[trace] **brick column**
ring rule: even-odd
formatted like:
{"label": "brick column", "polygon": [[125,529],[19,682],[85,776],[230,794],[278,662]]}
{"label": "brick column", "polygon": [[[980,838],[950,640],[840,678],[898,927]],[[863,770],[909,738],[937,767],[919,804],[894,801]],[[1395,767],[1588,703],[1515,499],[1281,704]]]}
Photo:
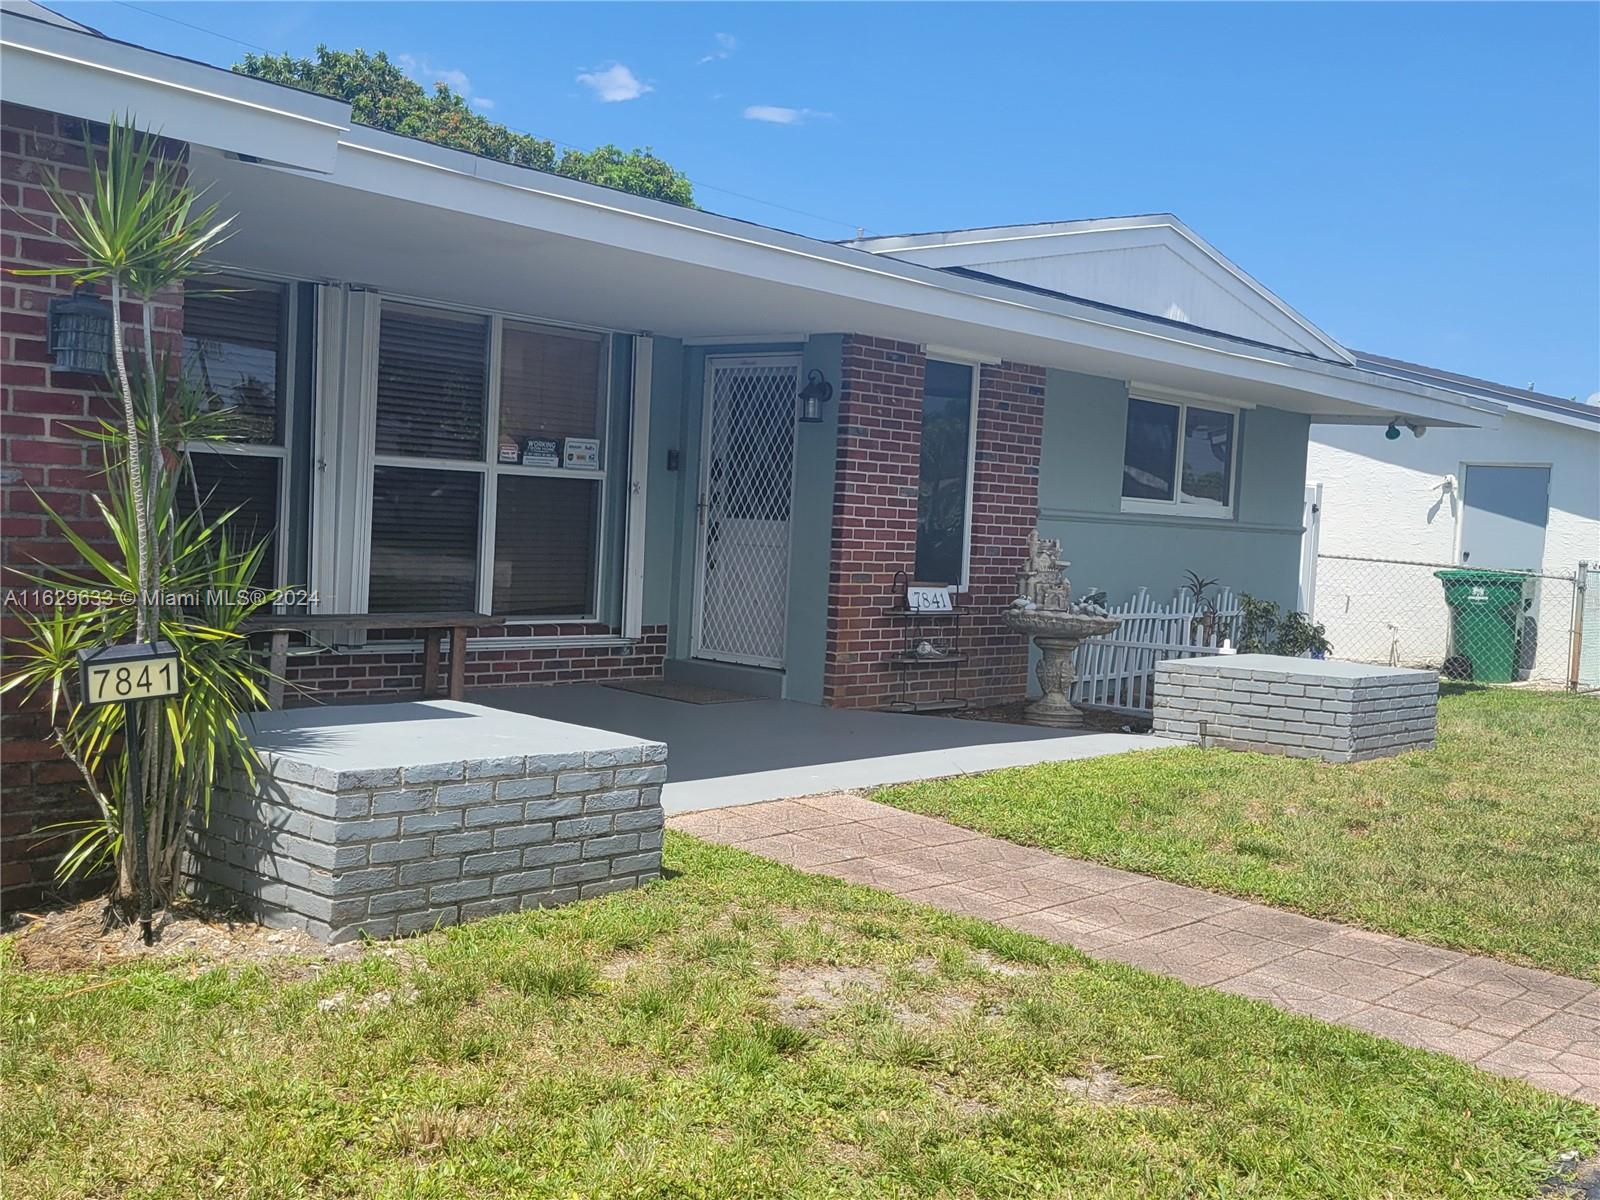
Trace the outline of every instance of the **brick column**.
{"label": "brick column", "polygon": [[913,568],[915,550],[924,358],[918,345],[851,335],[843,345],[823,703],[839,707],[876,707],[886,702],[893,682],[887,660],[903,646],[905,626],[888,615],[896,572]]}
{"label": "brick column", "polygon": [[[45,185],[54,176],[67,190],[87,190],[82,121],[9,103],[0,108],[0,304],[0,516],[4,516],[0,576],[8,589],[23,585],[16,572],[73,564],[77,556],[43,513],[46,503],[102,548],[111,548],[91,497],[103,492],[101,447],[80,432],[101,417],[120,421],[120,409],[105,379],[54,368],[47,346],[49,300],[72,292],[67,276],[17,277],[12,269],[75,265],[77,260],[61,235]],[[23,709],[8,695],[0,722],[0,785],[5,797],[0,819],[0,907],[32,902],[50,888],[53,868],[69,839],[61,835],[40,839],[40,827],[94,813],[75,769],[61,758],[48,738],[48,723],[37,709]],[[157,328],[163,346],[170,346],[181,325],[181,295],[157,308]],[[20,631],[9,611],[0,625],[0,650]],[[132,346],[140,344],[136,326],[128,326]],[[129,304],[123,315],[133,321],[136,309]]]}
{"label": "brick column", "polygon": [[844,341],[823,702],[838,707],[881,707],[896,699],[927,700],[954,693],[977,705],[1020,699],[1026,692],[1027,649],[1024,640],[1004,627],[1000,617],[1012,598],[1029,531],[1037,521],[1037,492],[1044,398],[1043,368],[1007,362],[980,369],[973,490],[970,587],[955,598],[962,609],[960,675],[940,666],[897,668],[891,660],[907,648],[908,625],[891,612],[901,603],[894,586],[897,572],[912,572],[915,563],[924,357],[918,345],[852,335]]}
{"label": "brick column", "polygon": [[1017,574],[1025,558],[1027,540],[1038,521],[1038,490],[1044,410],[1044,368],[1004,361],[981,369],[973,494],[970,588],[962,600],[972,611],[964,626],[964,644],[970,657],[963,674],[970,679],[969,697],[979,704],[998,704],[1020,699],[1026,694],[1029,651],[1026,640],[1005,626],[1001,615],[1017,594]]}

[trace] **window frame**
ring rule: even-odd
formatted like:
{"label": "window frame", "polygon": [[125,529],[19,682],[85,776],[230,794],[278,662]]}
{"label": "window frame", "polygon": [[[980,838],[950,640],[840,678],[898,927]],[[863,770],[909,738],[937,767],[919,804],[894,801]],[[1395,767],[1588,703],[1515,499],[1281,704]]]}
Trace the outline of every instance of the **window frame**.
{"label": "window frame", "polygon": [[[274,530],[275,550],[271,585],[280,588],[292,586],[287,578],[290,549],[289,525],[291,518],[291,480],[290,461],[296,430],[294,425],[298,382],[299,289],[294,281],[229,270],[226,279],[257,284],[269,284],[280,288],[284,301],[281,311],[279,337],[283,379],[278,380],[278,431],[280,436],[277,444],[224,440],[185,441],[180,447],[186,455],[211,454],[272,458],[277,460],[277,515]],[[275,602],[272,611],[281,612],[284,605]]]}
{"label": "window frame", "polygon": [[[1210,400],[1201,401],[1130,392],[1127,400],[1160,405],[1176,409],[1178,414],[1173,461],[1173,497],[1171,501],[1121,496],[1121,475],[1119,479],[1120,512],[1130,514],[1162,515],[1209,520],[1231,520],[1235,517],[1239,479],[1239,457],[1245,406]],[[1188,413],[1190,409],[1229,415],[1233,421],[1228,467],[1228,498],[1225,506],[1213,507],[1183,500],[1182,482]],[[1121,466],[1125,473],[1127,462],[1127,420],[1126,409],[1123,424],[1124,445]]]}
{"label": "window frame", "polygon": [[[598,622],[605,581],[605,544],[609,489],[606,483],[613,451],[611,433],[611,396],[613,381],[614,336],[612,331],[561,325],[513,314],[391,295],[379,296],[371,369],[367,374],[367,444],[372,450],[367,482],[367,530],[365,536],[364,588],[371,586],[371,515],[378,467],[403,467],[479,475],[477,578],[475,582],[475,612],[493,614],[494,572],[498,484],[501,475],[546,477],[583,481],[599,488],[595,527],[594,568],[590,582],[592,602],[589,612],[553,615],[504,614],[505,625],[519,625]],[[376,450],[377,386],[383,313],[395,308],[426,316],[431,312],[473,316],[488,321],[483,456],[479,461],[381,453]],[[595,436],[601,440],[601,460],[598,470],[580,472],[560,467],[537,467],[498,463],[504,327],[506,322],[558,334],[596,336],[601,361],[598,374]]]}
{"label": "window frame", "polygon": [[[980,362],[944,355],[927,355],[924,361],[964,367],[970,371],[971,384],[968,399],[969,423],[966,468],[960,580],[937,581],[915,578],[915,583],[944,587],[956,592],[970,591],[976,456],[981,374],[983,366]],[[920,446],[922,411],[926,398],[926,368],[925,364],[923,393],[918,397],[919,411],[918,483],[920,522],[921,460]],[[916,575],[916,547],[914,543],[913,548],[912,575]]]}

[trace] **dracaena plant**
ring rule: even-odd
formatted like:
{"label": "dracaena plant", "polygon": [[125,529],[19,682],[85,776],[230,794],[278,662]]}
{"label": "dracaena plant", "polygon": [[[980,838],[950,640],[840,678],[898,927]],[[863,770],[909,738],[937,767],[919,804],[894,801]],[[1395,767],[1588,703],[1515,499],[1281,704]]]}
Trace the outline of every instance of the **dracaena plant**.
{"label": "dracaena plant", "polygon": [[[112,303],[112,380],[121,418],[80,432],[101,442],[105,470],[95,504],[104,535],[91,537],[45,505],[48,519],[82,565],[19,573],[40,585],[106,596],[109,603],[16,612],[24,632],[7,647],[7,674],[0,688],[44,708],[59,749],[79,769],[99,816],[83,823],[57,871],[65,879],[115,863],[117,900],[159,906],[178,894],[184,845],[195,811],[205,812],[215,780],[234,771],[252,775],[259,762],[247,739],[247,712],[264,706],[269,673],[249,651],[240,629],[247,618],[279,595],[256,587],[266,543],[248,544],[230,533],[235,511],[209,511],[185,448],[195,442],[229,437],[228,418],[158,347],[155,318],[158,295],[204,274],[203,259],[226,238],[231,224],[190,185],[183,161],[168,154],[160,138],[113,117],[101,147],[85,132],[88,187],[74,192],[53,178],[46,185],[58,218],[57,231],[77,257],[71,266],[13,272],[68,277],[75,286],[104,286]],[[184,687],[178,697],[90,708],[79,693],[77,651],[110,642],[170,641],[180,657]],[[145,820],[136,829],[133,807],[124,802],[128,774],[123,749],[133,737],[140,746]],[[130,351],[127,326],[132,325],[139,344]],[[180,515],[180,488],[191,511]],[[135,897],[146,877],[150,894]]]}
{"label": "dracaena plant", "polygon": [[[152,905],[166,904],[180,888],[183,846],[195,813],[208,814],[210,793],[220,777],[236,772],[252,778],[259,762],[248,740],[246,714],[265,705],[269,672],[247,648],[239,629],[248,617],[273,601],[273,590],[254,587],[268,544],[240,545],[229,531],[235,511],[180,513],[177,491],[195,486],[183,468],[162,471],[151,499],[152,536],[161,553],[154,585],[167,597],[183,601],[163,606],[153,635],[175,647],[185,685],[177,697],[140,702],[145,830]],[[105,536],[92,540],[45,505],[47,517],[84,565],[28,576],[45,587],[106,598],[104,603],[15,613],[25,630],[8,645],[8,675],[1,687],[43,707],[59,747],[80,772],[99,813],[94,818],[50,827],[77,835],[57,869],[63,879],[93,872],[109,862],[116,866],[118,900],[133,901],[138,883],[132,808],[122,803],[127,769],[120,748],[128,734],[125,705],[87,706],[78,692],[78,651],[132,640],[137,636],[137,610],[120,599],[135,590],[138,534],[125,467],[113,457],[123,443],[106,438],[105,494],[94,498]]]}

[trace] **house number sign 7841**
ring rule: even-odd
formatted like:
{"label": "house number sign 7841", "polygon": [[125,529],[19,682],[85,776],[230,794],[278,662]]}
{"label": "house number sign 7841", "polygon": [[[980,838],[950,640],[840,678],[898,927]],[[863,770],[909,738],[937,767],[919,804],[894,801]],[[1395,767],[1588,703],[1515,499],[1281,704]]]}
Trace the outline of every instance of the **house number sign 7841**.
{"label": "house number sign 7841", "polygon": [[81,693],[85,703],[91,706],[176,696],[180,693],[181,679],[178,653],[171,644],[163,642],[105,646],[80,652]]}
{"label": "house number sign 7841", "polygon": [[91,706],[124,703],[123,743],[127,761],[123,795],[131,813],[135,844],[136,880],[142,936],[146,945],[153,943],[153,929],[146,821],[143,800],[141,702],[180,695],[182,681],[179,654],[170,643],[158,641],[89,648],[79,651],[80,691],[83,703]]}

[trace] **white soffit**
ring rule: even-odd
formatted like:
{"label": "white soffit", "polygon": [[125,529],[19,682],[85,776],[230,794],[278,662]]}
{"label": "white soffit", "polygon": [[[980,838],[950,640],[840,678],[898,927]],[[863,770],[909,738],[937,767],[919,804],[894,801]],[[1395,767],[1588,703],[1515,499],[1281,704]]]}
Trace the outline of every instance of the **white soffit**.
{"label": "white soffit", "polygon": [[849,330],[908,341],[932,342],[1069,370],[1183,386],[1203,374],[1211,387],[1242,401],[1385,422],[1398,412],[1432,424],[1491,424],[1501,409],[1402,381],[1363,374],[1328,359],[1264,347],[1065,299],[1028,293],[1002,281],[974,279],[487,160],[357,126],[343,140],[335,173],[316,176],[196,152],[191,173],[244,218],[223,254],[230,266],[361,285],[583,324],[681,337]]}
{"label": "white soffit", "polygon": [[7,11],[0,25],[0,93],[7,102],[97,122],[128,113],[143,127],[175,139],[316,172],[332,172],[339,152],[339,137],[349,128],[349,105],[314,95]]}
{"label": "white soffit", "polygon": [[851,246],[936,267],[959,267],[1193,326],[1346,363],[1353,362],[1352,355],[1168,213],[1145,216],[965,230],[857,240]]}

